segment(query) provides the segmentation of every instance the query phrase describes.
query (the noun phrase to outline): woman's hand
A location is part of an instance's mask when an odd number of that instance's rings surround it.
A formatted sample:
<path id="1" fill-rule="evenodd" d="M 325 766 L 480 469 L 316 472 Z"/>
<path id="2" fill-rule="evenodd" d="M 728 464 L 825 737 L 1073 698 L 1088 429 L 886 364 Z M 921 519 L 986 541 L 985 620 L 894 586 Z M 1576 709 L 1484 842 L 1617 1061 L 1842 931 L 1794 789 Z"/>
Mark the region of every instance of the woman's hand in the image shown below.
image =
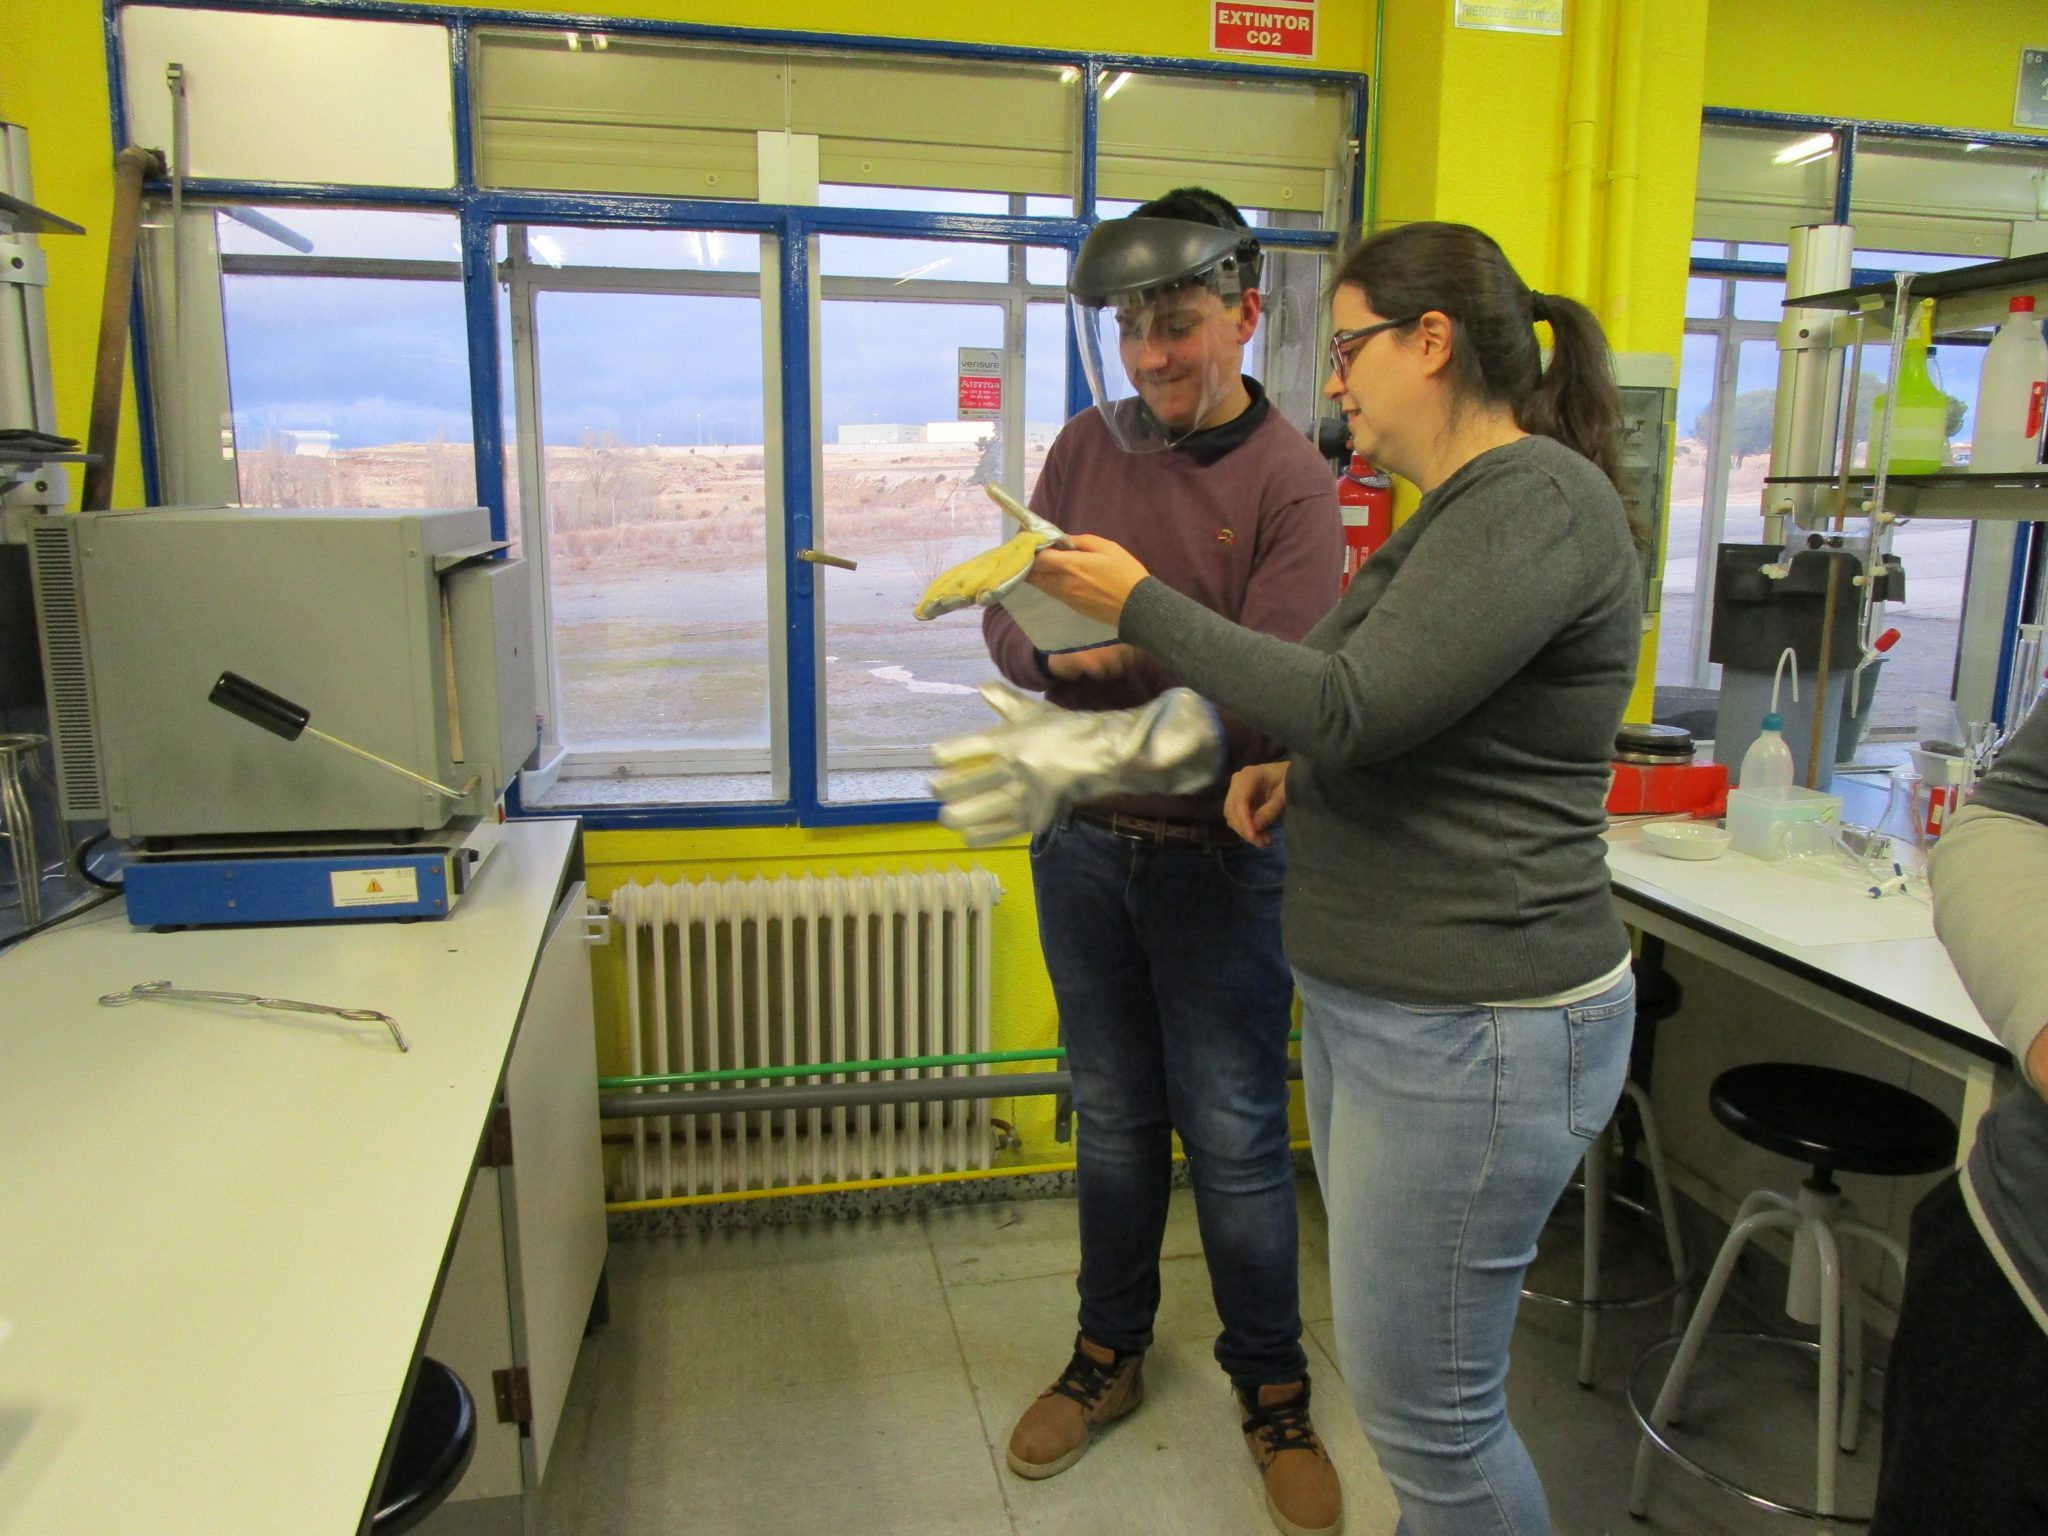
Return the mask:
<path id="1" fill-rule="evenodd" d="M 1027 579 L 1032 585 L 1085 616 L 1110 625 L 1117 625 L 1129 594 L 1149 573 L 1136 558 L 1116 542 L 1092 535 L 1076 535 L 1073 549 L 1048 548 L 1040 551 Z"/>
<path id="2" fill-rule="evenodd" d="M 1225 822 L 1245 841 L 1257 847 L 1267 847 L 1272 840 L 1268 829 L 1280 821 L 1285 812 L 1288 763 L 1282 761 L 1246 766 L 1233 775 L 1224 804 Z"/>

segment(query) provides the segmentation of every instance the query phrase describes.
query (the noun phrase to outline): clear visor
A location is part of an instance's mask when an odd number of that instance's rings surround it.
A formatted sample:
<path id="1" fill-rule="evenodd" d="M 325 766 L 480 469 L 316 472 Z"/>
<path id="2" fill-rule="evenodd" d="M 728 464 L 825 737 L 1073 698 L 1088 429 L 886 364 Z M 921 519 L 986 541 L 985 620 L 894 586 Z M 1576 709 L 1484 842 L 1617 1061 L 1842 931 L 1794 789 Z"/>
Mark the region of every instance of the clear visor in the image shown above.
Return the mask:
<path id="1" fill-rule="evenodd" d="M 1203 427 L 1239 386 L 1241 350 L 1236 341 L 1236 304 L 1225 305 L 1209 287 L 1196 283 L 1163 294 L 1118 301 L 1085 301 L 1069 296 L 1069 308 L 1083 368 L 1095 406 L 1119 446 L 1132 453 L 1168 449 Z"/>

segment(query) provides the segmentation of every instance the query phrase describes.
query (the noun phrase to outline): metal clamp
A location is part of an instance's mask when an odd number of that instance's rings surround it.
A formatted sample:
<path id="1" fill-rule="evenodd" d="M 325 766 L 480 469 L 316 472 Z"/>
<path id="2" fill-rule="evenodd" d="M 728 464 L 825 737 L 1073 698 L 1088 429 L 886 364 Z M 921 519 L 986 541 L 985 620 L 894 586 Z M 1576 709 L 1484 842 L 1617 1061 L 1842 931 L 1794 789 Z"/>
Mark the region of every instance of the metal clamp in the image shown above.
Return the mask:
<path id="1" fill-rule="evenodd" d="M 377 1010 L 349 1008 L 241 993 L 176 988 L 169 980 L 137 984 L 126 991 L 101 996 L 98 1001 L 102 1006 L 119 1007 L 138 1001 L 156 999 L 242 1005 L 328 1016 L 356 1022 L 377 1022 L 385 1025 L 401 1052 L 409 1051 L 409 1046 L 396 1020 Z"/>

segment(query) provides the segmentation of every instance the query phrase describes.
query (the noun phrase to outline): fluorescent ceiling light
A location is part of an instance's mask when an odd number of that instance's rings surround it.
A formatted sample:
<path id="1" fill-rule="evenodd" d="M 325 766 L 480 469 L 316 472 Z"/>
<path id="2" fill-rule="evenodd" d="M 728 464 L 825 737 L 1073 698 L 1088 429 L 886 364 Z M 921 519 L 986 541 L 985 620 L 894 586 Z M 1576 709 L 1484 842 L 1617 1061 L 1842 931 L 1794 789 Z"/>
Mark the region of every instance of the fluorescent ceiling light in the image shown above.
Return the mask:
<path id="1" fill-rule="evenodd" d="M 1103 90 L 1101 99 L 1106 102 L 1127 85 L 1134 77 L 1132 71 L 1120 71 L 1114 76 Z"/>
<path id="2" fill-rule="evenodd" d="M 1835 147 L 1835 139 L 1833 133 L 1820 133 L 1796 141 L 1777 152 L 1772 159 L 1778 165 L 1797 166 L 1804 165 L 1832 154 Z"/>
<path id="3" fill-rule="evenodd" d="M 529 236 L 530 249 L 543 263 L 556 268 L 564 266 L 564 254 L 559 244 L 552 236 L 537 233 Z"/>

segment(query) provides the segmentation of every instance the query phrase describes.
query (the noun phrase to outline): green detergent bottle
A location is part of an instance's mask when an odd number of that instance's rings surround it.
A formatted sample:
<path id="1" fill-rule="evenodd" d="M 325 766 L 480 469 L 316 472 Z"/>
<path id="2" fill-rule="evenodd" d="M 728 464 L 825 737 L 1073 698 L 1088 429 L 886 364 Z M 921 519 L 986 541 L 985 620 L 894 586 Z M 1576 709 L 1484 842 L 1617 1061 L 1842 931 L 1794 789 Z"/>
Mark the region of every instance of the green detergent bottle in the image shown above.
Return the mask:
<path id="1" fill-rule="evenodd" d="M 1903 350 L 1888 453 L 1888 473 L 1896 475 L 1933 474 L 1946 465 L 1948 400 L 1929 375 L 1928 362 L 1934 307 L 1933 300 L 1920 300 Z M 1873 437 L 1882 430 L 1887 394 L 1881 389 L 1872 398 L 1871 430 Z"/>

